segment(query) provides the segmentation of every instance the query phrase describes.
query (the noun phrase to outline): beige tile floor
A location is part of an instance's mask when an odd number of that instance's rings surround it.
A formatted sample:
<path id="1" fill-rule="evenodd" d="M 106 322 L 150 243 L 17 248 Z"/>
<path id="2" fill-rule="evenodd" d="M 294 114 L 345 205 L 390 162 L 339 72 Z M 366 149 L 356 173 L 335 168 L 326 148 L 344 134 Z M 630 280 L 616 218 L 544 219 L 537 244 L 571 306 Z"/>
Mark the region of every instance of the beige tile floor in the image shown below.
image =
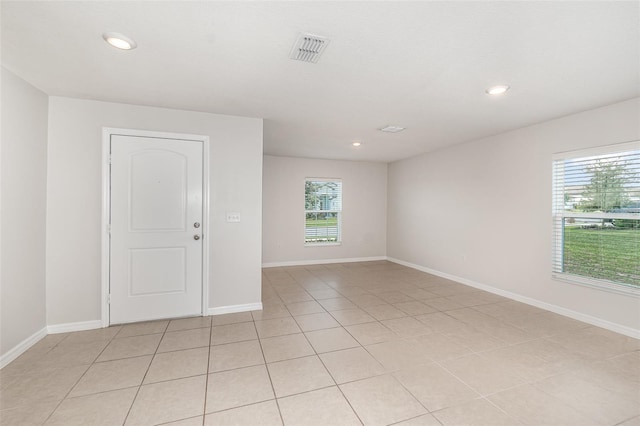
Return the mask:
<path id="1" fill-rule="evenodd" d="M 322 425 L 560 425 L 640 426 L 640 341 L 431 275 L 386 262 L 360 263 L 265 269 L 263 273 L 263 311 L 149 322 L 67 334 L 49 335 L 0 372 L 0 424 L 5 425 L 53 424 L 58 425 Z"/>

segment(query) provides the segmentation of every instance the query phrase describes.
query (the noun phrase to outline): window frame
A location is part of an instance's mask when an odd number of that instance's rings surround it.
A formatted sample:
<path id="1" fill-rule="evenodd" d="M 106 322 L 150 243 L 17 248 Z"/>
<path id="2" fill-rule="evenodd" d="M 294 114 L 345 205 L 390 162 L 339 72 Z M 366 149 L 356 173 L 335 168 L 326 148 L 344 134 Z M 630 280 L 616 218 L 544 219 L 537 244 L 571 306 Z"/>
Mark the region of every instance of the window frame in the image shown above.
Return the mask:
<path id="1" fill-rule="evenodd" d="M 564 161 L 589 157 L 640 150 L 640 141 L 631 141 L 616 144 L 579 150 L 575 150 L 556 153 L 552 155 L 552 275 L 555 280 L 589 287 L 610 292 L 640 297 L 640 287 L 634 287 L 633 285 L 609 280 L 568 273 L 557 270 L 558 265 L 563 265 L 564 255 L 564 221 L 568 218 L 623 219 L 640 220 L 640 214 L 634 213 L 579 212 L 565 212 L 564 203 Z"/>
<path id="2" fill-rule="evenodd" d="M 307 182 L 335 182 L 340 183 L 340 210 L 306 210 L 306 196 L 303 200 L 304 204 L 304 223 L 303 227 L 304 237 L 304 247 L 338 246 L 342 245 L 342 222 L 343 200 L 343 182 L 341 178 L 328 178 L 306 177 L 304 181 L 305 188 Z M 306 241 L 307 237 L 306 234 L 306 218 L 308 213 L 336 213 L 337 221 L 337 241 L 311 242 Z M 307 194 L 303 194 L 303 196 Z"/>

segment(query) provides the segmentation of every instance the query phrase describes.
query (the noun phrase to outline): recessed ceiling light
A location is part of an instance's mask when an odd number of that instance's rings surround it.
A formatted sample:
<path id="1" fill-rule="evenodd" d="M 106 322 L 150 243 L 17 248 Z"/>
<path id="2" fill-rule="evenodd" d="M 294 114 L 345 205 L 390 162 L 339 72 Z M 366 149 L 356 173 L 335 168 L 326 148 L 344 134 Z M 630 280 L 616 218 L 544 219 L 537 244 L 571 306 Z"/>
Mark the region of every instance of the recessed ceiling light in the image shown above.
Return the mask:
<path id="1" fill-rule="evenodd" d="M 388 126 L 378 129 L 383 132 L 396 133 L 397 133 L 402 131 L 406 129 L 403 127 L 392 125 L 388 125 Z"/>
<path id="2" fill-rule="evenodd" d="M 357 147 L 361 146 L 361 142 L 358 141 L 354 141 L 352 144 L 352 146 Z"/>
<path id="3" fill-rule="evenodd" d="M 119 49 L 126 50 L 131 50 L 136 48 L 137 46 L 136 42 L 130 38 L 122 34 L 113 32 L 103 33 L 103 38 L 106 42 L 115 47 Z"/>
<path id="4" fill-rule="evenodd" d="M 510 89 L 510 86 L 506 85 L 496 85 L 486 89 L 486 93 L 490 95 L 499 95 L 503 94 Z"/>

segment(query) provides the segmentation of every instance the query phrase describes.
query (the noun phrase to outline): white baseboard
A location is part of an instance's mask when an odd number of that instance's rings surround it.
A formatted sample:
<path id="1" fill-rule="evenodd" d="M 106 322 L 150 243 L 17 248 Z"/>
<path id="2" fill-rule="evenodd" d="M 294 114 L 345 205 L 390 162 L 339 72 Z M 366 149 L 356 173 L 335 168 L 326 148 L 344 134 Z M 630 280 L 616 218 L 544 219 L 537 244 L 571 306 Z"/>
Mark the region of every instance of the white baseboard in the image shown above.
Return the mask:
<path id="1" fill-rule="evenodd" d="M 0 356 L 0 369 L 3 368 L 21 355 L 43 338 L 47 335 L 47 327 L 44 327 L 18 344 L 6 353 Z"/>
<path id="2" fill-rule="evenodd" d="M 95 329 L 103 328 L 103 324 L 101 320 L 92 320 L 94 321 L 89 321 L 51 325 L 47 327 L 48 334 L 56 334 L 70 332 L 81 331 Z"/>
<path id="3" fill-rule="evenodd" d="M 448 279 L 476 288 L 546 310 L 552 312 L 596 326 L 628 336 L 633 338 L 640 339 L 640 330 L 605 320 L 545 302 L 505 290 L 439 271 L 429 268 L 397 259 L 388 257 L 389 261 L 395 263 L 438 276 Z"/>
<path id="4" fill-rule="evenodd" d="M 244 312 L 258 310 L 262 310 L 262 302 L 258 303 L 254 303 L 237 305 L 224 306 L 220 307 L 209 308 L 206 315 L 218 315 L 232 313 Z"/>
<path id="5" fill-rule="evenodd" d="M 376 261 L 387 260 L 387 256 L 376 256 L 374 257 L 346 258 L 332 259 L 309 260 L 291 261 L 279 262 L 263 263 L 262 266 L 264 268 L 281 267 L 288 266 L 295 266 L 314 265 L 323 264 L 346 263 L 361 262 Z"/>

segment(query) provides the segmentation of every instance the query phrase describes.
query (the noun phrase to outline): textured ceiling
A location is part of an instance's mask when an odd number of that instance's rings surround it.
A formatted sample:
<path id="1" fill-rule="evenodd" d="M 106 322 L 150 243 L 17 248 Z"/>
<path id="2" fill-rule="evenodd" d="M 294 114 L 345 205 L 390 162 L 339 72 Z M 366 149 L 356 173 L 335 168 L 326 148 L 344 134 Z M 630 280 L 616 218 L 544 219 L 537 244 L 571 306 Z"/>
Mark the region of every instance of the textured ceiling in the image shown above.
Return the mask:
<path id="1" fill-rule="evenodd" d="M 638 2 L 454 2 L 242 2 L 132 1 L 2 2 L 2 65 L 50 95 L 55 95 L 265 118 L 265 153 L 285 156 L 380 161 L 392 161 L 449 145 L 467 141 L 635 97 L 640 95 L 640 7 Z M 332 40 L 317 65 L 289 60 L 290 49 L 301 31 L 326 36 Z M 104 31 L 122 32 L 137 41 L 138 49 L 126 53 L 110 47 L 100 38 Z M 512 86 L 503 97 L 491 98 L 484 93 L 485 87 L 503 82 Z M 386 134 L 375 129 L 393 123 L 408 128 L 402 133 Z M 360 149 L 350 146 L 353 140 L 363 141 Z"/>

